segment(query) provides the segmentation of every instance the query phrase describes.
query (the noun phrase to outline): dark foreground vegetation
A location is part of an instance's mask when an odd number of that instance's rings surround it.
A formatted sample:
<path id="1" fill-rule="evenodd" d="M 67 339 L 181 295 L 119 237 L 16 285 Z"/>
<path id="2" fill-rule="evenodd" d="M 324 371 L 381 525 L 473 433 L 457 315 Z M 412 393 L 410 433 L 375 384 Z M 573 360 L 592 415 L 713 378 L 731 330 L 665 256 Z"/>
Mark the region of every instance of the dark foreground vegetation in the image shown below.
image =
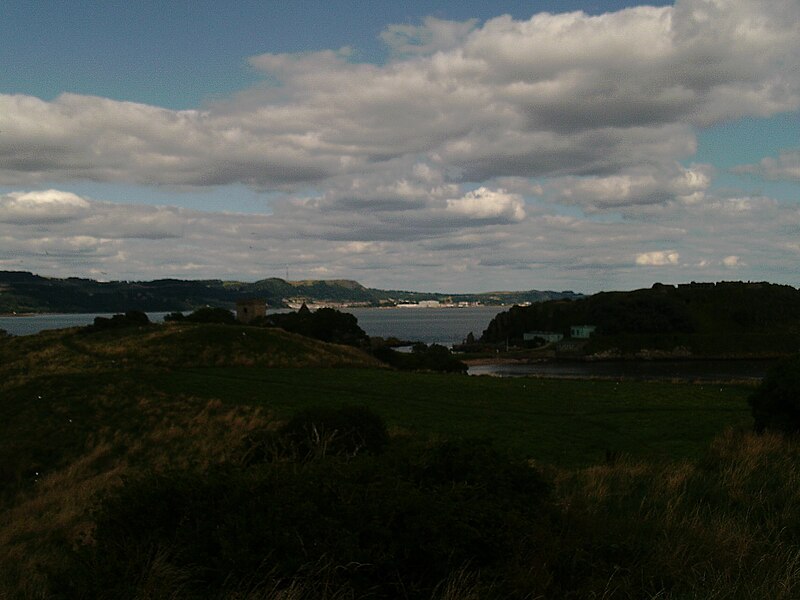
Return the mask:
<path id="1" fill-rule="evenodd" d="M 761 390 L 736 386 L 594 381 L 505 380 L 389 370 L 360 349 L 323 343 L 277 329 L 215 324 L 177 323 L 50 332 L 0 342 L 0 598 L 148 598 L 315 599 L 386 598 L 486 599 L 515 598 L 796 598 L 800 593 L 800 447 L 793 434 L 755 433 L 748 399 L 791 388 L 796 362 L 775 372 Z"/>
<path id="2" fill-rule="evenodd" d="M 755 430 L 761 432 L 767 430 L 778 431 L 790 434 L 800 434 L 800 354 L 780 362 L 769 372 L 755 393 L 750 396 L 749 401 L 753 413 Z"/>

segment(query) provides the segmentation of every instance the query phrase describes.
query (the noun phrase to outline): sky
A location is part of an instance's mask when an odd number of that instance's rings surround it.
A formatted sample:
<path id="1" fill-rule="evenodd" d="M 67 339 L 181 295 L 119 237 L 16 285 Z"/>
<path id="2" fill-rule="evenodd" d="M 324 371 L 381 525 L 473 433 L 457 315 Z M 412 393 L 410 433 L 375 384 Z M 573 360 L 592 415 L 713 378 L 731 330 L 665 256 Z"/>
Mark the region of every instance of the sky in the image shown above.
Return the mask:
<path id="1" fill-rule="evenodd" d="M 587 293 L 693 281 L 752 280 L 800 286 L 800 3 L 795 0 L 683 0 L 640 3 L 628 0 L 236 1 L 3 1 L 0 11 L 0 270 L 23 270 L 54 277 L 88 277 L 101 280 L 202 279 L 354 279 L 372 288 L 452 292 L 537 289 L 571 290 Z"/>

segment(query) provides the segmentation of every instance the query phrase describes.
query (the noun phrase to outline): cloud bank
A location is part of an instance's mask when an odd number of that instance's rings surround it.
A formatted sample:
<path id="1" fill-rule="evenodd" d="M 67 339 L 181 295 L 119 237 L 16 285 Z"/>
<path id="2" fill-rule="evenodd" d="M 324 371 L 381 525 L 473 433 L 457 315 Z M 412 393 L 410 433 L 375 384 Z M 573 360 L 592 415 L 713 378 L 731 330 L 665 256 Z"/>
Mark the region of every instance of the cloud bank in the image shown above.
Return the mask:
<path id="1" fill-rule="evenodd" d="M 539 14 L 524 22 L 501 16 L 480 26 L 429 19 L 417 28 L 389 27 L 382 37 L 404 54 L 384 65 L 350 63 L 348 51 L 259 55 L 249 60 L 272 83 L 201 110 L 180 111 L 67 93 L 50 102 L 24 96 L 0 95 L 0 182 L 12 186 L 57 178 L 203 186 L 235 182 L 267 187 L 315 182 L 334 176 L 391 167 L 392 160 L 415 155 L 466 181 L 480 181 L 495 176 L 603 175 L 646 164 L 661 165 L 693 153 L 694 137 L 690 126 L 750 115 L 765 116 L 799 107 L 800 76 L 786 65 L 800 63 L 800 6 L 793 0 L 771 0 L 767 3 L 739 0 L 685 0 L 672 7 L 638 7 L 597 16 L 581 13 Z"/>
<path id="2" fill-rule="evenodd" d="M 800 17 L 797 0 L 678 0 L 674 7 L 638 7 L 592 17 L 584 13 L 537 14 L 522 22 L 503 15 L 482 24 L 426 18 L 420 25 L 390 25 L 381 36 L 390 49 L 390 60 L 380 65 L 353 62 L 349 49 L 295 54 L 261 54 L 248 60 L 264 76 L 264 84 L 201 108 L 181 111 L 69 93 L 49 101 L 21 95 L 0 95 L 0 185 L 19 190 L 1 197 L 0 218 L 7 267 L 23 256 L 33 265 L 49 265 L 20 232 L 42 231 L 41 248 L 97 258 L 97 269 L 134 273 L 191 274 L 193 269 L 229 274 L 232 265 L 264 259 L 252 274 L 288 261 L 349 276 L 382 270 L 414 284 L 410 264 L 431 283 L 464 282 L 455 273 L 472 272 L 471 288 L 499 281 L 498 268 L 537 272 L 553 283 L 591 281 L 582 289 L 642 280 L 663 269 L 731 269 L 757 264 L 767 273 L 779 273 L 777 247 L 792 253 L 797 211 L 762 198 L 736 198 L 712 193 L 713 166 L 690 163 L 696 149 L 695 130 L 717 122 L 798 110 L 800 101 Z M 57 190 L 35 190 L 83 181 L 168 188 L 185 195 L 202 188 L 241 184 L 270 194 L 269 212 L 253 217 L 98 202 Z M 796 150 L 739 169 L 773 179 L 800 180 Z M 743 213 L 768 239 L 739 249 Z M 204 249 L 204 241 L 232 248 L 213 259 Z M 144 240 L 157 240 L 161 248 L 155 260 Z M 780 215 L 781 225 L 767 221 Z"/>
<path id="3" fill-rule="evenodd" d="M 546 282 L 543 287 L 586 291 L 647 286 L 656 281 L 743 279 L 780 281 L 800 261 L 800 210 L 763 197 L 708 197 L 704 203 L 690 204 L 679 203 L 658 207 L 658 218 L 597 221 L 586 217 L 551 214 L 547 206 L 527 206 L 525 217 L 517 221 L 514 195 L 497 193 L 491 212 L 478 202 L 487 191 L 478 190 L 441 209 L 441 221 L 394 223 L 391 212 L 379 223 L 370 215 L 336 211 L 309 222 L 307 207 L 287 204 L 271 215 L 206 212 L 181 208 L 112 203 L 86 198 L 68 205 L 80 207 L 55 219 L 33 221 L 28 215 L 20 215 L 12 205 L 22 196 L 60 208 L 59 191 L 0 195 L 0 269 L 26 269 L 46 274 L 81 275 L 104 279 L 205 278 L 210 276 L 251 280 L 290 273 L 290 277 L 355 277 L 367 285 L 419 289 L 468 290 L 528 287 L 527 282 Z M 353 229 L 364 231 L 356 240 Z"/>

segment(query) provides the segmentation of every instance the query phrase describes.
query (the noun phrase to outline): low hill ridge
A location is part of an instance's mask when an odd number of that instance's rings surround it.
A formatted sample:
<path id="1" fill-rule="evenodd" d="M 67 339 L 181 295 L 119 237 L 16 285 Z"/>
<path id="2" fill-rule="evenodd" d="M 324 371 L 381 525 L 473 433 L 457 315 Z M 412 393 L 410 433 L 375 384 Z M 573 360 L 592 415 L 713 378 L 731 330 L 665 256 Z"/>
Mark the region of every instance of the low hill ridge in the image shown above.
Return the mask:
<path id="1" fill-rule="evenodd" d="M 249 298 L 262 298 L 272 307 L 284 307 L 290 302 L 345 304 L 364 306 L 391 306 L 399 303 L 432 300 L 489 304 L 507 304 L 533 302 L 558 298 L 578 298 L 582 296 L 571 292 L 539 291 L 497 292 L 474 294 L 448 294 L 437 292 L 423 292 L 371 289 L 356 281 L 343 279 L 287 281 L 279 278 L 268 278 L 252 282 L 224 281 L 219 279 L 187 280 L 167 278 L 150 281 L 119 281 L 103 282 L 82 278 L 51 278 L 20 271 L 0 271 L 0 313 L 53 312 L 75 313 L 122 312 L 132 309 L 146 311 L 185 311 L 207 306 L 232 308 L 237 300 Z"/>
<path id="2" fill-rule="evenodd" d="M 22 375 L 31 376 L 33 370 L 38 374 L 83 373 L 121 369 L 223 367 L 301 368 L 310 367 L 384 367 L 378 360 L 353 347 L 327 343 L 277 329 L 214 324 L 171 323 L 96 332 L 86 328 L 46 331 L 34 336 L 22 336 L 6 339 L 0 347 L 0 374 L 6 381 Z"/>

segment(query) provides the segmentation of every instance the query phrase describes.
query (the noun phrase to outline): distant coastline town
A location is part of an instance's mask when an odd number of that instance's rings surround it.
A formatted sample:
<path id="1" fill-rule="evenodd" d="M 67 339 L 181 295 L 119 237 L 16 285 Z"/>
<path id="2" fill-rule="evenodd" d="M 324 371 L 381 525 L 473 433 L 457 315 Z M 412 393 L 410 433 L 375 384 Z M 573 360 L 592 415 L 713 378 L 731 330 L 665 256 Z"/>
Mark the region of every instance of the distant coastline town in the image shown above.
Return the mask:
<path id="1" fill-rule="evenodd" d="M 570 291 L 494 291 L 468 294 L 371 289 L 351 280 L 308 280 L 292 281 L 276 278 L 269 278 L 253 282 L 225 281 L 216 279 L 196 280 L 165 279 L 150 281 L 115 281 L 103 282 L 75 277 L 59 278 L 18 271 L 0 271 L 0 314 L 113 312 L 134 309 L 148 311 L 185 311 L 207 306 L 233 308 L 237 301 L 245 299 L 263 299 L 270 309 L 297 309 L 304 304 L 310 309 L 327 308 L 341 309 L 374 307 L 425 308 L 465 308 L 483 306 L 527 306 L 537 302 L 560 299 L 577 299 L 584 296 Z"/>
<path id="2" fill-rule="evenodd" d="M 370 302 L 336 302 L 316 301 L 304 298 L 288 298 L 283 300 L 283 304 L 287 307 L 296 310 L 305 304 L 310 310 L 316 310 L 322 308 L 344 309 L 351 308 L 406 308 L 410 309 L 427 308 L 470 308 L 484 306 L 505 306 L 504 301 L 490 304 L 478 301 L 454 301 L 449 298 L 441 300 L 422 300 L 415 302 L 397 300 L 389 298 L 380 302 L 377 306 Z M 531 306 L 530 300 L 514 304 L 520 306 Z"/>

